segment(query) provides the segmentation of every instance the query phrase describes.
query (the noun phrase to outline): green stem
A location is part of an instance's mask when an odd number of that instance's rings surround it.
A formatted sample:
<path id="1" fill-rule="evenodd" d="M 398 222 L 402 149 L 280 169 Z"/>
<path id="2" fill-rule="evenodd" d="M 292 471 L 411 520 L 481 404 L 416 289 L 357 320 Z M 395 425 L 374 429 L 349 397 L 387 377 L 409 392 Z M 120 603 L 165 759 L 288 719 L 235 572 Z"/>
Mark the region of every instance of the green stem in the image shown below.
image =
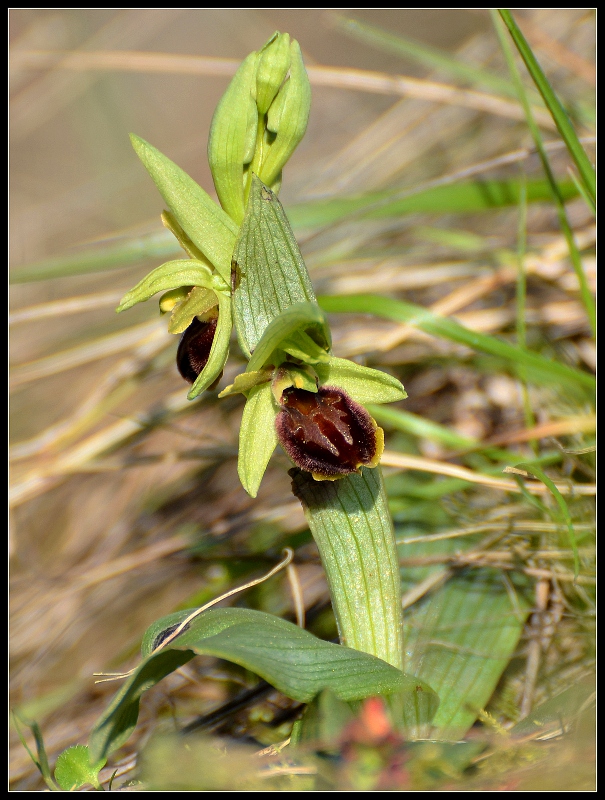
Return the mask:
<path id="1" fill-rule="evenodd" d="M 341 643 L 350 647 L 376 656 L 398 668 L 403 670 L 402 623 L 403 619 L 399 567 L 394 532 L 381 473 L 379 466 L 335 481 L 316 481 L 300 470 L 292 470 L 294 494 L 301 500 L 309 526 L 318 547 L 327 578 Z"/>

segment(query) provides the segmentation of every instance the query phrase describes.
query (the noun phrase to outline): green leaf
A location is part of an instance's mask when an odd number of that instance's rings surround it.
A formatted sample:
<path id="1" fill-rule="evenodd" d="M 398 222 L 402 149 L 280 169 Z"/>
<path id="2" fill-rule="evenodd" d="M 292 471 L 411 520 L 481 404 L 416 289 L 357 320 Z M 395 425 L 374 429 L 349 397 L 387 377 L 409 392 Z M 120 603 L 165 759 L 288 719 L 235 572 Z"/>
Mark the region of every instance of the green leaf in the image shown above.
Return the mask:
<path id="1" fill-rule="evenodd" d="M 187 259 L 168 262 L 154 269 L 123 297 L 116 311 L 121 312 L 130 308 L 138 303 L 147 301 L 157 293 L 186 286 L 202 286 L 208 288 L 214 288 L 212 282 L 212 271 L 202 262 Z"/>
<path id="2" fill-rule="evenodd" d="M 256 67 L 259 55 L 253 51 L 241 64 L 218 104 L 212 120 L 208 144 L 208 158 L 219 200 L 224 210 L 239 226 L 244 218 L 244 164 L 252 162 L 255 148 L 258 122 L 258 112 L 254 97 L 256 93 Z"/>
<path id="3" fill-rule="evenodd" d="M 319 550 L 330 588 L 332 604 L 342 642 L 348 646 L 377 656 L 400 668 L 402 657 L 402 616 L 399 568 L 391 517 L 389 512 L 380 467 L 362 470 L 360 474 L 352 474 L 334 481 L 315 481 L 310 475 L 299 470 L 292 470 L 294 494 L 301 500 L 309 526 Z"/>
<path id="4" fill-rule="evenodd" d="M 275 194 L 254 176 L 246 213 L 233 255 L 233 276 L 234 318 L 240 346 L 248 358 L 258 344 L 267 326 L 283 311 L 290 306 L 303 302 L 315 303 L 315 296 L 301 254 L 282 207 Z"/>
<path id="5" fill-rule="evenodd" d="M 192 386 L 187 396 L 189 400 L 192 400 L 208 388 L 220 375 L 223 370 L 229 354 L 229 346 L 232 327 L 231 306 L 231 300 L 221 292 L 216 293 L 219 309 L 217 325 L 209 356 L 206 365 Z"/>
<path id="6" fill-rule="evenodd" d="M 514 346 L 496 337 L 471 331 L 452 319 L 436 315 L 424 307 L 382 296 L 367 294 L 366 295 L 324 296 L 319 298 L 320 305 L 327 312 L 369 313 L 384 318 L 404 322 L 429 334 L 465 345 L 471 349 L 481 351 L 506 360 L 510 369 L 517 372 L 520 365 L 529 369 L 532 383 L 542 383 L 555 381 L 564 382 L 575 387 L 581 386 L 593 391 L 595 387 L 595 380 L 592 375 L 568 366 L 560 362 Z"/>
<path id="7" fill-rule="evenodd" d="M 288 208 L 288 215 L 294 228 L 307 228 L 331 224 L 352 215 L 370 219 L 399 216 L 415 213 L 470 213 L 514 205 L 518 205 L 523 183 L 518 180 L 486 180 L 480 181 L 449 183 L 428 188 L 423 187 L 370 193 L 360 196 L 339 198 L 309 202 Z M 544 180 L 527 181 L 527 202 L 549 202 L 553 199 L 548 181 Z M 563 198 L 567 201 L 577 196 L 578 192 L 572 181 L 563 181 L 558 184 Z"/>
<path id="8" fill-rule="evenodd" d="M 274 401 L 270 383 L 263 383 L 251 389 L 243 413 L 239 437 L 238 473 L 242 486 L 251 497 L 255 497 L 272 454 L 277 444 L 277 434 L 275 428 L 275 418 L 277 411 Z"/>
<path id="9" fill-rule="evenodd" d="M 63 791 L 74 791 L 85 785 L 90 784 L 99 790 L 100 786 L 98 776 L 100 771 L 106 762 L 106 758 L 102 758 L 94 765 L 90 764 L 89 748 L 84 745 L 75 745 L 62 752 L 58 757 L 55 768 L 55 778 Z"/>
<path id="10" fill-rule="evenodd" d="M 499 571 L 485 568 L 462 571 L 452 576 L 441 566 L 408 568 L 404 567 L 402 575 L 404 591 L 417 585 L 434 573 L 442 571 L 446 582 L 406 610 L 404 618 L 405 655 L 404 668 L 430 684 L 440 697 L 440 705 L 433 720 L 433 731 L 425 731 L 425 736 L 448 739 L 457 739 L 465 735 L 478 716 L 478 712 L 487 705 L 504 670 L 516 651 L 532 603 L 525 597 L 524 583 L 517 586 L 506 580 Z M 406 565 L 406 559 L 434 558 L 441 555 L 446 562 L 448 555 L 476 546 L 476 539 L 416 542 L 401 546 L 399 550 L 402 563 Z"/>
<path id="11" fill-rule="evenodd" d="M 524 62 L 552 117 L 567 148 L 577 167 L 585 187 L 594 203 L 596 199 L 596 176 L 594 167 L 579 140 L 576 132 L 566 112 L 534 55 L 532 50 L 508 9 L 498 9 L 499 13 L 507 27 Z"/>
<path id="12" fill-rule="evenodd" d="M 256 371 L 270 363 L 274 352 L 279 348 L 294 334 L 301 331 L 309 333 L 315 344 L 321 342 L 324 356 L 331 343 L 329 329 L 323 312 L 315 302 L 301 302 L 290 306 L 276 316 L 265 329 L 263 334 L 250 359 L 246 371 Z"/>
<path id="13" fill-rule="evenodd" d="M 209 196 L 195 181 L 173 162 L 148 143 L 135 135 L 130 135 L 134 149 L 154 181 L 162 196 L 184 231 L 194 244 L 214 266 L 225 281 L 229 281 L 232 255 L 239 227 Z"/>
<path id="14" fill-rule="evenodd" d="M 330 356 L 329 362 L 325 364 L 317 364 L 314 368 L 322 385 L 336 386 L 345 390 L 355 400 L 364 405 L 371 403 L 390 403 L 405 399 L 407 395 L 401 383 L 394 377 L 382 371 L 362 366 L 351 361 Z"/>
<path id="15" fill-rule="evenodd" d="M 370 655 L 321 640 L 292 623 L 263 612 L 239 608 L 210 609 L 191 622 L 190 626 L 164 648 L 148 655 L 126 682 L 108 709 L 95 726 L 89 743 L 92 759 L 100 759 L 124 742 L 136 724 L 141 693 L 197 654 L 224 658 L 245 667 L 269 682 L 280 691 L 299 702 L 308 702 L 325 688 L 330 688 L 340 700 L 351 701 L 374 695 L 402 694 L 414 697 L 419 694 L 435 698 L 431 689 L 423 683 L 401 672 L 385 662 Z M 180 612 L 155 623 L 145 636 L 145 651 L 149 650 L 166 629 L 171 629 L 189 613 Z"/>

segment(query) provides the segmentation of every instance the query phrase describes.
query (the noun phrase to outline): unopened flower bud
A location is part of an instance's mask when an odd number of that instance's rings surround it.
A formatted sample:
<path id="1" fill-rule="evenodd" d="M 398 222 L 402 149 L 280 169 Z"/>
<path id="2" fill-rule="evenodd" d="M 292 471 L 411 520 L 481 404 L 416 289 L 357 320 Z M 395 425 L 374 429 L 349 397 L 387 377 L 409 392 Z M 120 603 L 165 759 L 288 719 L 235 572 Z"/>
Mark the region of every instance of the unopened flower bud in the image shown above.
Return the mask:
<path id="1" fill-rule="evenodd" d="M 290 52 L 290 38 L 288 34 L 275 33 L 271 39 L 259 53 L 256 76 L 256 103 L 260 114 L 266 114 L 270 106 L 277 94 L 289 70 L 291 57 Z"/>
<path id="2" fill-rule="evenodd" d="M 218 317 L 216 316 L 203 322 L 196 317 L 182 335 L 177 352 L 176 362 L 179 372 L 186 381 L 193 384 L 208 362 L 217 326 Z"/>
<path id="3" fill-rule="evenodd" d="M 301 469 L 311 473 L 316 480 L 333 480 L 359 470 L 360 466 L 373 467 L 378 464 L 384 445 L 383 432 L 364 408 L 349 397 L 345 391 L 336 387 L 322 386 L 316 393 L 296 388 L 287 389 L 282 393 L 281 408 L 276 419 L 276 428 L 279 440 L 292 461 Z"/>

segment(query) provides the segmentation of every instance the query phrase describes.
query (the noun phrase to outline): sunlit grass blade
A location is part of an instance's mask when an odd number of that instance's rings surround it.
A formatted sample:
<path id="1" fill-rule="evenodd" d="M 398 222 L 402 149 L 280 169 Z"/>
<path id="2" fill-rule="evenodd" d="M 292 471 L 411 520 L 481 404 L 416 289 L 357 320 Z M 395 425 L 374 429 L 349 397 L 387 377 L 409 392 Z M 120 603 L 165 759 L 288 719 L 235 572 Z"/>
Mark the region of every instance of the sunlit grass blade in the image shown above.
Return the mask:
<path id="1" fill-rule="evenodd" d="M 420 306 L 382 296 L 366 294 L 345 296 L 322 296 L 318 298 L 319 305 L 329 313 L 367 313 L 408 324 L 432 335 L 447 339 L 505 360 L 510 370 L 517 371 L 520 364 L 531 370 L 532 382 L 563 381 L 576 387 L 581 386 L 591 390 L 595 389 L 595 380 L 593 376 L 559 362 L 516 347 L 498 338 L 470 330 L 452 319 L 439 316 Z"/>
<path id="2" fill-rule="evenodd" d="M 521 56 L 551 115 L 577 167 L 585 186 L 594 201 L 596 197 L 596 177 L 594 168 L 589 158 L 581 144 L 566 112 L 534 55 L 532 50 L 508 9 L 498 9 L 500 15 L 506 25 Z"/>
<path id="3" fill-rule="evenodd" d="M 356 19 L 336 16 L 335 19 L 338 26 L 342 31 L 359 41 L 431 69 L 440 70 L 455 78 L 460 79 L 476 86 L 484 86 L 509 97 L 515 97 L 515 89 L 510 81 L 484 68 L 467 63 L 441 49 L 413 39 L 394 34 L 381 28 Z"/>
<path id="4" fill-rule="evenodd" d="M 573 553 L 574 563 L 574 576 L 578 577 L 580 567 L 577 541 L 571 516 L 568 506 L 560 491 L 552 480 L 539 467 L 534 464 L 523 463 L 517 465 L 517 468 L 522 469 L 529 473 L 545 484 L 553 496 L 558 506 L 568 531 L 570 544 Z M 521 483 L 517 476 L 516 476 L 518 483 Z"/>
<path id="5" fill-rule="evenodd" d="M 160 259 L 182 253 L 181 247 L 167 230 L 155 233 L 129 238 L 110 239 L 96 245 L 82 248 L 74 253 L 42 260 L 22 267 L 17 267 L 9 273 L 10 283 L 24 283 L 122 268 L 150 258 Z"/>
<path id="6" fill-rule="evenodd" d="M 397 217 L 413 213 L 469 213 L 505 207 L 518 204 L 521 191 L 521 181 L 514 180 L 492 180 L 459 182 L 418 190 L 413 188 L 404 190 L 370 193 L 355 197 L 344 197 L 318 201 L 288 207 L 288 217 L 295 228 L 313 227 L 333 223 L 350 216 L 369 218 Z M 527 183 L 527 202 L 540 202 L 551 201 L 552 197 L 548 181 L 532 180 Z M 558 186 L 565 201 L 577 196 L 577 190 L 572 181 L 564 181 Z"/>
<path id="7" fill-rule="evenodd" d="M 540 131 L 535 121 L 523 83 L 516 65 L 512 51 L 501 22 L 496 13 L 492 11 L 492 18 L 510 71 L 526 116 L 527 123 L 529 128 L 550 186 L 557 211 L 560 226 L 566 240 L 572 264 L 580 286 L 580 292 L 592 329 L 593 335 L 596 335 L 596 315 L 595 302 L 587 282 L 580 255 L 565 208 L 565 202 L 545 151 Z M 561 112 L 566 121 L 568 132 L 571 131 L 577 145 L 574 150 L 570 149 L 570 143 L 560 131 L 577 165 L 586 188 L 591 197 L 596 200 L 596 191 L 594 171 L 562 107 Z M 503 12 L 503 19 L 509 21 L 522 37 L 509 12 Z M 532 51 L 525 41 L 524 58 Z M 584 161 L 588 163 L 592 176 L 592 183 L 587 178 L 588 170 Z M 578 161 L 579 152 L 580 150 L 583 158 Z M 536 68 L 540 68 L 535 61 Z"/>

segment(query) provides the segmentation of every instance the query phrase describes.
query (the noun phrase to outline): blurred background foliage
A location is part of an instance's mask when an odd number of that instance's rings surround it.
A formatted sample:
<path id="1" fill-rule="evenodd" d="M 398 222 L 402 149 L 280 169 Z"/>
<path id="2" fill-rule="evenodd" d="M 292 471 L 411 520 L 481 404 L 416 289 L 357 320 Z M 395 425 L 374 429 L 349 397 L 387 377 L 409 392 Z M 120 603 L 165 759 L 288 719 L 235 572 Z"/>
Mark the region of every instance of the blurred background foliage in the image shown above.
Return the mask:
<path id="1" fill-rule="evenodd" d="M 594 341 L 553 204 L 487 10 L 341 9 L 14 9 L 9 12 L 11 51 L 10 170 L 11 388 L 11 704 L 41 724 L 51 761 L 65 747 L 83 741 L 116 688 L 112 683 L 93 684 L 92 672 L 132 667 L 142 633 L 154 619 L 180 608 L 196 606 L 272 566 L 285 544 L 296 548 L 296 576 L 279 577 L 233 601 L 294 619 L 297 591 L 302 594 L 309 629 L 326 639 L 336 636 L 325 581 L 298 502 L 291 496 L 285 455 L 277 453 L 254 502 L 239 487 L 236 469 L 237 437 L 243 397 L 215 398 L 243 365 L 235 346 L 221 387 L 190 404 L 174 363 L 177 338 L 169 335 L 153 301 L 118 317 L 113 310 L 122 294 L 149 270 L 178 251 L 160 224 L 161 199 L 131 149 L 127 133 L 142 135 L 213 192 L 205 151 L 212 113 L 239 61 L 280 29 L 300 41 L 314 95 L 308 132 L 285 171 L 281 200 L 290 216 L 318 295 L 335 295 L 334 309 L 356 313 L 332 315 L 335 353 L 391 372 L 404 382 L 409 400 L 375 413 L 388 434 L 384 468 L 400 546 L 412 666 L 443 649 L 462 659 L 467 671 L 447 678 L 463 706 L 475 648 L 494 646 L 494 666 L 485 685 L 487 709 L 470 708 L 468 725 L 479 714 L 489 746 L 465 785 L 473 789 L 591 789 L 593 732 L 590 723 L 594 609 L 593 584 L 594 409 L 585 379 L 595 367 Z M 154 730 L 199 729 L 257 748 L 286 739 L 299 708 L 232 664 L 197 658 L 146 695 L 136 735 L 119 754 L 119 786 L 137 775 L 141 752 Z M 527 9 L 515 16 L 593 158 L 595 25 L 592 9 Z M 544 379 L 485 349 L 398 320 L 371 316 L 348 296 L 376 292 L 452 317 L 468 329 L 529 350 L 576 371 L 569 380 Z M 523 67 L 524 79 L 566 206 L 589 285 L 595 288 L 594 218 L 570 177 L 571 161 Z M 549 491 L 522 492 L 504 466 L 537 462 L 565 494 L 580 570 L 576 580 L 568 526 Z M 352 757 L 326 777 L 324 765 L 308 767 L 302 781 L 321 773 L 324 787 L 370 787 L 391 755 L 367 768 L 355 737 Z M 41 779 L 15 735 L 11 751 L 13 790 L 41 790 Z M 460 779 L 451 758 L 436 753 L 437 767 L 415 767 L 417 787 L 431 774 Z M 536 727 L 518 730 L 531 708 L 565 697 Z M 489 638 L 506 610 L 516 613 L 505 637 Z M 546 764 L 558 763 L 557 786 L 541 783 Z M 470 596 L 476 603 L 452 622 L 446 614 Z M 530 750 L 506 733 L 514 724 Z M 168 780 L 145 767 L 157 786 Z"/>

